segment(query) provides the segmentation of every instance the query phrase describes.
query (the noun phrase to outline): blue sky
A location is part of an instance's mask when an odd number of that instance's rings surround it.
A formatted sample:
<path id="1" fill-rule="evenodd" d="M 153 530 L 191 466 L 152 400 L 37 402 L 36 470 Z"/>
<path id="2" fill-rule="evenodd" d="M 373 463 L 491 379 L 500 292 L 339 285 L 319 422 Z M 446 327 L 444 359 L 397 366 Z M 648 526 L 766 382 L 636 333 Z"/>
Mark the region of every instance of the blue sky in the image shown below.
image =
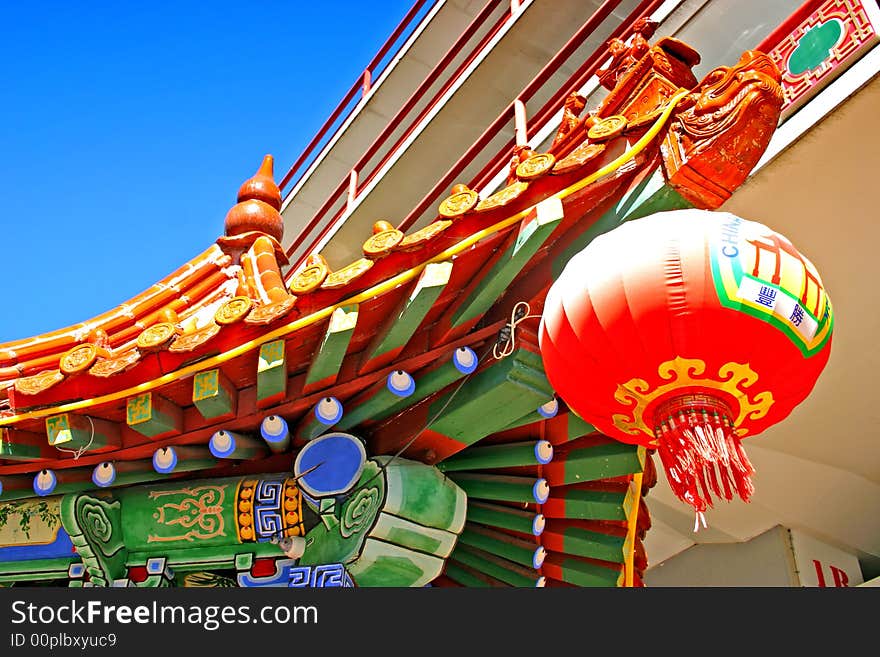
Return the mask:
<path id="1" fill-rule="evenodd" d="M 209 246 L 222 232 L 224 219 L 240 184 L 254 173 L 265 153 L 274 154 L 276 181 L 280 179 L 412 5 L 412 0 L 312 2 L 77 2 L 0 3 L 0 60 L 3 64 L 0 116 L 0 172 L 4 289 L 0 328 L 0 342 L 27 337 L 89 319 L 139 293 Z"/>

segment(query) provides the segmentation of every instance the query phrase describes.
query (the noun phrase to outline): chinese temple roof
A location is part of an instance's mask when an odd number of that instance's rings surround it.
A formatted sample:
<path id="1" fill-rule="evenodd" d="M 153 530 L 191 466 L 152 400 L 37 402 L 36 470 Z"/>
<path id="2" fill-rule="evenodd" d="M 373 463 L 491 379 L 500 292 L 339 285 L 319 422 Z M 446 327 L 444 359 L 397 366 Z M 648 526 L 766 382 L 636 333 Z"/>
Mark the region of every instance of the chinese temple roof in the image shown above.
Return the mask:
<path id="1" fill-rule="evenodd" d="M 361 257 L 332 272 L 319 253 L 289 264 L 282 248 L 281 198 L 268 154 L 254 176 L 243 183 L 220 236 L 209 248 L 139 295 L 95 318 L 48 334 L 0 345 L 0 431 L 0 478 L 4 500 L 37 495 L 41 476 L 51 472 L 56 493 L 92 487 L 94 467 L 114 463 L 117 485 L 162 477 L 155 462 L 173 448 L 181 465 L 171 476 L 289 469 L 289 446 L 278 447 L 254 428 L 283 419 L 297 448 L 329 429 L 358 432 L 372 454 L 397 454 L 441 468 L 476 500 L 496 476 L 543 481 L 556 491 L 523 506 L 532 509 L 546 501 L 548 566 L 553 582 L 572 584 L 561 541 L 573 521 L 564 499 L 615 497 L 611 516 L 578 517 L 580 531 L 605 533 L 638 554 L 637 523 L 642 533 L 650 522 L 639 497 L 656 481 L 644 449 L 606 439 L 566 410 L 544 376 L 535 332 L 547 290 L 572 253 L 619 222 L 671 207 L 717 207 L 744 178 L 766 145 L 776 118 L 749 113 L 773 89 L 772 62 L 757 53 L 748 53 L 720 88 L 717 75 L 700 87 L 689 69 L 699 57 L 683 43 L 666 38 L 655 46 L 639 45 L 604 76 L 612 91 L 595 113 L 565 115 L 553 145 L 543 154 L 521 147 L 514 153 L 506 186 L 484 199 L 461 183 L 452 188 L 429 225 L 405 234 L 383 218 L 363 238 Z M 496 470 L 475 451 L 521 442 L 537 428 L 558 449 L 553 464 L 508 465 Z M 677 127 L 710 103 L 723 108 L 723 126 L 696 147 Z M 460 584 L 494 536 L 478 528 L 462 535 L 463 551 L 450 561 Z M 751 130 L 752 142 L 731 161 L 724 160 L 724 138 L 739 130 Z M 612 581 L 621 576 L 619 564 L 608 569 Z M 704 174 L 709 151 L 714 181 Z"/>

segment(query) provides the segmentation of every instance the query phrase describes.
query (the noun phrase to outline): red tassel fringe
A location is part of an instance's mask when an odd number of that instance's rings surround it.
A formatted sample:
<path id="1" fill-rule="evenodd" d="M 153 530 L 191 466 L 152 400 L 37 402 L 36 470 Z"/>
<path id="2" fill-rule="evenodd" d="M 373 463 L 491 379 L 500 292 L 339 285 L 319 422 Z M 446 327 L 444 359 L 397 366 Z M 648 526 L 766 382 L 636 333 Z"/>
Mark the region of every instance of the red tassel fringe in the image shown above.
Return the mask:
<path id="1" fill-rule="evenodd" d="M 719 400 L 702 395 L 675 398 L 660 408 L 655 416 L 657 423 L 655 435 L 659 442 L 657 451 L 671 487 L 677 497 L 694 508 L 698 514 L 713 506 L 713 496 L 730 501 L 735 493 L 747 503 L 754 491 L 751 478 L 755 471 L 742 446 L 726 406 Z"/>

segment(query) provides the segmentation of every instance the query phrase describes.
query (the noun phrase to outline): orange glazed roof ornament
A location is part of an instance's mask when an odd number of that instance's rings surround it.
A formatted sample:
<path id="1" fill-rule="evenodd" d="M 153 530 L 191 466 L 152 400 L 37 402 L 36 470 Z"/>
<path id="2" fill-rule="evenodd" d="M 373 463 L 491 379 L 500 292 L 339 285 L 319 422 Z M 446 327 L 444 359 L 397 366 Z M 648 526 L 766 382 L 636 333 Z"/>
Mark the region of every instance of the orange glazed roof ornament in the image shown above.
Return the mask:
<path id="1" fill-rule="evenodd" d="M 279 212 L 281 205 L 281 193 L 273 178 L 273 157 L 266 154 L 256 174 L 251 178 L 243 183 L 238 192 L 238 203 L 228 211 L 225 221 L 225 236 L 233 236 L 255 231 L 266 234 L 280 241 L 283 235 L 283 220 Z"/>
<path id="2" fill-rule="evenodd" d="M 238 192 L 237 200 L 240 202 L 248 200 L 259 200 L 280 211 L 282 203 L 281 191 L 274 181 L 273 170 L 274 159 L 272 155 L 266 154 L 256 174 L 242 184 Z"/>

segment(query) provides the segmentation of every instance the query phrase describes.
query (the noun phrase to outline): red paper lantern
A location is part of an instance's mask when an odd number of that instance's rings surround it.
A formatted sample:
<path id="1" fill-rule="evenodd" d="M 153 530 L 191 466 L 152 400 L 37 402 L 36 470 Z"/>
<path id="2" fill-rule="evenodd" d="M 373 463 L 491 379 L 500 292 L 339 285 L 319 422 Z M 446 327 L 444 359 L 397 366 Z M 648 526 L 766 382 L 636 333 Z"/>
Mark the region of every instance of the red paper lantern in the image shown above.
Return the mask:
<path id="1" fill-rule="evenodd" d="M 735 492 L 746 502 L 751 497 L 753 469 L 739 441 L 783 420 L 810 392 L 829 358 L 833 320 L 830 302 L 815 267 L 784 237 L 763 225 L 723 212 L 684 210 L 660 213 L 627 223 L 598 238 L 572 258 L 548 293 L 541 320 L 540 345 L 546 373 L 553 387 L 575 413 L 609 436 L 657 450 L 673 492 L 700 514 L 713 503 L 712 494 L 730 500 Z"/>

